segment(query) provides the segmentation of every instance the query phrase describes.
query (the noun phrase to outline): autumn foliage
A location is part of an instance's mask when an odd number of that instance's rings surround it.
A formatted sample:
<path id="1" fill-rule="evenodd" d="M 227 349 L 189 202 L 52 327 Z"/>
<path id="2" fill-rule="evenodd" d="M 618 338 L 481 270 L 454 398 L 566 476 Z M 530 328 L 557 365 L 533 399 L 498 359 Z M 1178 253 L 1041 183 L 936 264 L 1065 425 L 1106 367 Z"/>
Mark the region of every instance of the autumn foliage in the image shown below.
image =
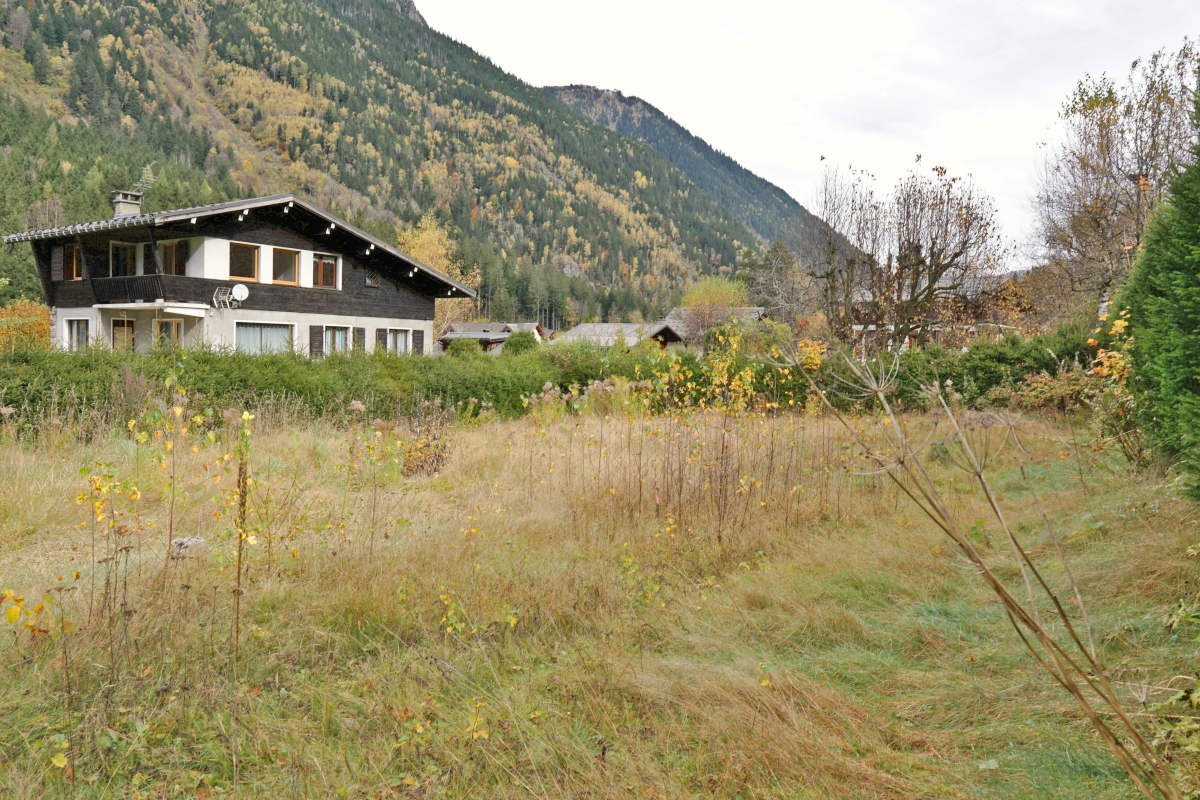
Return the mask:
<path id="1" fill-rule="evenodd" d="M 39 303 L 27 300 L 15 300 L 0 308 L 0 351 L 9 352 L 20 349 L 26 349 L 49 346 L 50 326 L 49 308 Z"/>

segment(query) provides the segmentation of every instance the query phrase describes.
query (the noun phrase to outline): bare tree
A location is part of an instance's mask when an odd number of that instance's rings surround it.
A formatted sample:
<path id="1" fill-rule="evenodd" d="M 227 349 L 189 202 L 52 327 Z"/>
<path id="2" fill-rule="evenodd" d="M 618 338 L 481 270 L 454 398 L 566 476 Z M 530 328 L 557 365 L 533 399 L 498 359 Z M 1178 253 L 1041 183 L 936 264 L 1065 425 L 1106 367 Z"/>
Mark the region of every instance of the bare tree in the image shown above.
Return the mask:
<path id="1" fill-rule="evenodd" d="M 29 230 L 51 228 L 64 225 L 66 216 L 64 206 L 60 197 L 53 196 L 31 203 L 24 216 L 25 227 Z"/>
<path id="2" fill-rule="evenodd" d="M 824 261 L 815 274 L 824 281 L 828 317 L 835 335 L 849 340 L 855 323 L 876 334 L 879 346 L 898 346 L 909 340 L 923 341 L 947 315 L 947 298 L 978 291 L 981 278 L 994 271 L 1004 252 L 992 199 L 975 188 L 972 182 L 950 174 L 946 168 L 938 166 L 927 173 L 911 172 L 899 181 L 888 197 L 877 197 L 868 176 L 857 172 L 847 181 L 836 171 L 827 172 L 820 203 L 822 215 L 836 233 L 830 235 Z"/>
<path id="3" fill-rule="evenodd" d="M 4 30 L 7 39 L 12 49 L 18 51 L 22 51 L 32 30 L 32 25 L 27 9 L 22 5 L 16 5 L 8 15 Z"/>
<path id="4" fill-rule="evenodd" d="M 871 274 L 884 247 L 885 210 L 883 202 L 875 194 L 872 175 L 856 170 L 844 175 L 838 168 L 828 168 L 824 174 L 817 201 L 818 214 L 827 224 L 825 240 L 820 251 L 813 254 L 814 276 L 822 282 L 824 304 L 831 332 L 836 339 L 851 341 L 856 306 L 868 296 Z"/>
<path id="5" fill-rule="evenodd" d="M 792 324 L 799 318 L 810 314 L 820 309 L 820 287 L 810 273 L 804 269 L 799 258 L 780 241 L 775 241 L 761 256 L 751 251 L 743 253 L 739 269 L 739 277 L 745 281 L 751 301 L 764 307 L 769 316 L 779 321 Z"/>
<path id="6" fill-rule="evenodd" d="M 1145 223 L 1166 192 L 1172 178 L 1190 161 L 1191 119 L 1200 55 L 1189 39 L 1175 53 L 1158 52 L 1131 65 L 1127 81 L 1119 87 L 1107 76 L 1084 76 L 1062 108 L 1062 139 L 1049 148 L 1037 197 L 1041 237 L 1048 263 L 1062 265 L 1075 290 L 1091 294 L 1102 308 L 1130 270 L 1138 252 Z"/>

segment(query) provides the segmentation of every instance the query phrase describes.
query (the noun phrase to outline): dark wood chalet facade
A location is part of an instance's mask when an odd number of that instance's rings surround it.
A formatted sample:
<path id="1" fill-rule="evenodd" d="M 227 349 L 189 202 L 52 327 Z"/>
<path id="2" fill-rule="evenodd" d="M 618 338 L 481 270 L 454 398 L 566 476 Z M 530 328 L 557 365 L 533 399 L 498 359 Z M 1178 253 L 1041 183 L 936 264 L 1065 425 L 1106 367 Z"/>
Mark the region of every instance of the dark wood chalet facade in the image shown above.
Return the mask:
<path id="1" fill-rule="evenodd" d="M 248 352 L 295 351 L 315 356 L 356 349 L 424 353 L 432 349 L 434 305 L 437 298 L 474 296 L 471 289 L 425 266 L 378 239 L 289 194 L 167 211 L 143 212 L 136 192 L 117 192 L 113 218 L 9 235 L 5 243 L 31 242 L 52 319 L 52 344 L 66 350 L 98 345 L 142 350 L 162 345 L 225 348 Z"/>

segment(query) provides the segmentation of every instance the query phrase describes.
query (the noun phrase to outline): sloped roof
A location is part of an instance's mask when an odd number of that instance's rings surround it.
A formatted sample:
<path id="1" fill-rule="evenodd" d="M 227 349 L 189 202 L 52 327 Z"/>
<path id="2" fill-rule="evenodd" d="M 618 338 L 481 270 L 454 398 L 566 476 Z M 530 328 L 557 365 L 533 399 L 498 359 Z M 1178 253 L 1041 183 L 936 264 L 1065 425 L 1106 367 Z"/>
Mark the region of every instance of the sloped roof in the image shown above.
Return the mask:
<path id="1" fill-rule="evenodd" d="M 447 334 L 507 334 L 510 330 L 507 323 L 499 322 L 453 322 L 448 327 Z"/>
<path id="2" fill-rule="evenodd" d="M 292 194 L 282 194 L 169 210 L 121 215 L 106 219 L 9 234 L 3 240 L 5 244 L 46 240 L 63 240 L 89 234 L 135 228 L 158 227 L 183 223 L 194 223 L 199 219 L 235 213 L 242 217 L 257 209 L 277 209 L 288 215 L 293 211 L 321 221 L 326 227 L 325 234 L 338 233 L 343 242 L 360 248 L 362 256 L 376 255 L 376 249 L 391 260 L 398 260 L 404 269 L 417 273 L 436 289 L 440 285 L 448 296 L 475 296 L 474 290 L 427 266 L 383 241 Z"/>
<path id="3" fill-rule="evenodd" d="M 643 339 L 652 336 L 662 323 L 581 323 L 573 328 L 558 334 L 555 340 L 560 342 L 589 341 L 602 346 L 612 346 L 619 336 L 628 345 L 632 345 Z"/>
<path id="4" fill-rule="evenodd" d="M 682 339 L 687 340 L 706 332 L 702 330 L 693 330 L 693 319 L 687 308 L 677 307 L 672 309 L 662 323 L 663 327 L 668 327 Z M 735 321 L 744 323 L 761 320 L 765 315 L 765 307 L 730 307 L 726 309 L 722 309 L 720 314 L 714 314 L 710 318 L 715 326 Z"/>

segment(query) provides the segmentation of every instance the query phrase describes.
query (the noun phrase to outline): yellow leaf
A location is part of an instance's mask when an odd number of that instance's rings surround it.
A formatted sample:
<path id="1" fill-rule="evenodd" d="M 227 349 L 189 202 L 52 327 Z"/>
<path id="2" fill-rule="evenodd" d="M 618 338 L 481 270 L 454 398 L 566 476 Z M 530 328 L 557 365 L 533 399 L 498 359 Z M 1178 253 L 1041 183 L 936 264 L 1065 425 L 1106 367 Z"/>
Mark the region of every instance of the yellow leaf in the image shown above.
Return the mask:
<path id="1" fill-rule="evenodd" d="M 14 625 L 19 619 L 21 612 L 20 606 L 14 605 L 10 605 L 5 612 L 6 621 Z"/>
<path id="2" fill-rule="evenodd" d="M 64 769 L 67 767 L 68 761 L 66 754 L 62 752 L 56 752 L 51 758 L 52 765 L 60 769 Z"/>

